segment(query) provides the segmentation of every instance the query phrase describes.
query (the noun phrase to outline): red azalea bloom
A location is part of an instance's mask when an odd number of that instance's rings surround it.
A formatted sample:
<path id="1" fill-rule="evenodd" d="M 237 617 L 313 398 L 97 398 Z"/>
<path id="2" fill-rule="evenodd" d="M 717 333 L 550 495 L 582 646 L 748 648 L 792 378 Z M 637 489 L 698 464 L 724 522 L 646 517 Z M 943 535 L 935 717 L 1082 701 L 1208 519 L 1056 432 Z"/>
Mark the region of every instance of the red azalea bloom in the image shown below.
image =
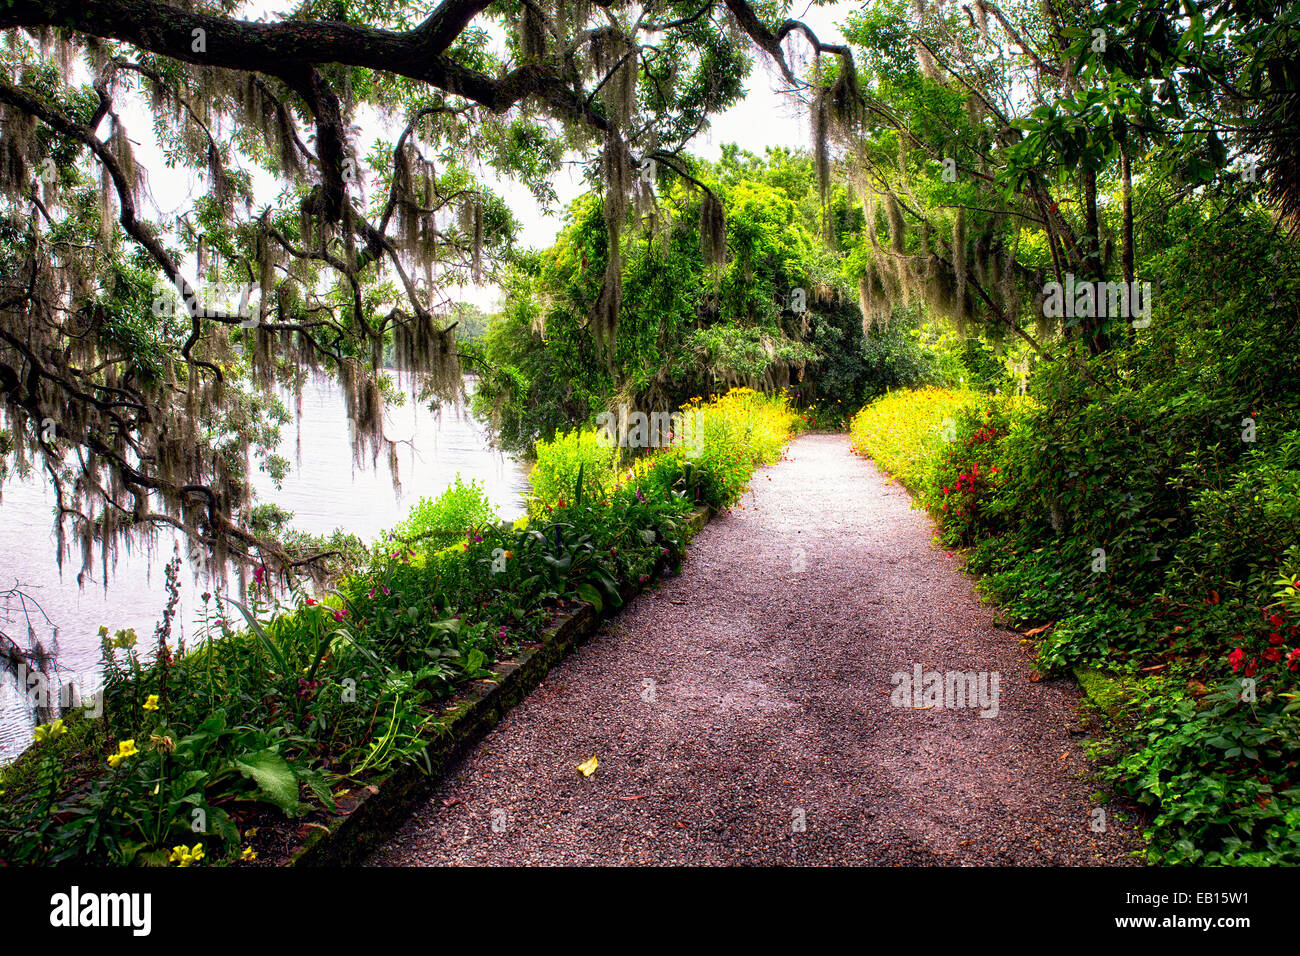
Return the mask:
<path id="1" fill-rule="evenodd" d="M 1273 614 L 1268 619 L 1269 623 L 1274 627 L 1278 627 L 1283 626 L 1284 620 L 1279 614 Z"/>
<path id="2" fill-rule="evenodd" d="M 1300 648 L 1295 648 L 1290 651 L 1286 658 L 1289 670 L 1294 671 L 1300 666 Z"/>
<path id="3" fill-rule="evenodd" d="M 1278 662 L 1281 658 L 1281 650 L 1276 647 L 1270 647 L 1264 651 L 1262 656 L 1267 660 L 1274 663 Z"/>
<path id="4" fill-rule="evenodd" d="M 1275 631 L 1269 634 L 1269 640 L 1270 644 L 1277 645 L 1284 643 L 1284 639 L 1281 634 Z"/>
<path id="5" fill-rule="evenodd" d="M 1228 659 L 1234 672 L 1240 669 L 1242 661 L 1244 658 L 1244 651 L 1239 647 L 1230 653 Z"/>
<path id="6" fill-rule="evenodd" d="M 1258 661 L 1253 657 L 1246 666 L 1245 671 L 1245 677 L 1253 677 L 1258 668 Z"/>

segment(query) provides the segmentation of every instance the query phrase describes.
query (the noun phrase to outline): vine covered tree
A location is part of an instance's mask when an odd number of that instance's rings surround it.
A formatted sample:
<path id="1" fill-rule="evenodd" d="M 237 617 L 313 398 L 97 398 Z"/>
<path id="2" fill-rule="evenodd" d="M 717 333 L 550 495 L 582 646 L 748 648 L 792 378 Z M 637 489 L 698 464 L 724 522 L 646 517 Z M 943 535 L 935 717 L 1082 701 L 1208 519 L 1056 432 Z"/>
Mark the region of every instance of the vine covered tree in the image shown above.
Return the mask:
<path id="1" fill-rule="evenodd" d="M 679 154 L 715 113 L 738 99 L 756 48 L 796 90 L 808 87 L 788 63 L 783 45 L 796 33 L 818 53 L 848 57 L 847 49 L 824 47 L 803 24 L 737 0 L 646 3 L 446 0 L 438 5 L 307 0 L 284 16 L 262 16 L 232 0 L 9 0 L 0 9 L 0 235 L 0 391 L 4 397 L 0 450 L 19 472 L 40 467 L 57 497 L 59 555 L 79 554 L 83 574 L 131 534 L 172 525 L 218 570 L 232 557 L 288 569 L 317 557 L 287 549 L 252 523 L 251 468 L 275 468 L 276 425 L 289 417 L 276 398 L 279 387 L 300 393 L 308 373 L 327 372 L 341 384 L 358 458 L 394 453 L 382 434 L 385 356 L 435 398 L 456 398 L 461 380 L 449 289 L 494 276 L 511 254 L 516 221 L 486 174 L 517 180 L 544 204 L 567 151 L 600 156 L 589 173 L 601 191 L 609 254 L 588 322 L 609 349 L 617 333 L 622 281 L 621 242 L 631 209 L 654 205 L 657 178 L 690 175 Z M 702 254 L 713 262 L 726 255 L 724 211 L 704 188 Z M 150 217 L 150 197 L 188 178 L 193 198 L 177 215 Z M 161 168 L 146 168 L 129 116 L 150 113 Z M 366 145 L 361 128 L 378 117 L 396 120 L 396 139 Z"/>

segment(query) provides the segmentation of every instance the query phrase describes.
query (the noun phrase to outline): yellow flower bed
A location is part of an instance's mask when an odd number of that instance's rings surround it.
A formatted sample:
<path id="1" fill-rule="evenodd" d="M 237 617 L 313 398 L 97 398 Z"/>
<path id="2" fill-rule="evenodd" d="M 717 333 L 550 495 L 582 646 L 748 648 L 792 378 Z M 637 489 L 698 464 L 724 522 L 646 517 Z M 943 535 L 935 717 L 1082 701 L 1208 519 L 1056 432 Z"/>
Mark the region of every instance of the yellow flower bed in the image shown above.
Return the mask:
<path id="1" fill-rule="evenodd" d="M 926 467 L 955 426 L 957 410 L 977 396 L 976 392 L 963 389 L 924 388 L 891 392 L 859 411 L 850 423 L 850 445 L 856 453 L 873 459 L 878 465 L 914 492 L 920 489 Z"/>

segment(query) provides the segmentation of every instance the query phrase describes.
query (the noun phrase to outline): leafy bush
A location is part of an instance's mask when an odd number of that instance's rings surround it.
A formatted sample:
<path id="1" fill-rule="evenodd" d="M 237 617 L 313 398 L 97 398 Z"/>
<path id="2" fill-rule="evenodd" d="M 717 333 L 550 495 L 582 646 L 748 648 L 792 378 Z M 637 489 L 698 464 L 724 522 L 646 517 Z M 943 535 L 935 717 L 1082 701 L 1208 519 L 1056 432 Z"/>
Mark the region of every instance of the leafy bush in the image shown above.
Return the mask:
<path id="1" fill-rule="evenodd" d="M 458 473 L 453 484 L 436 499 L 422 498 L 411 510 L 407 517 L 393 529 L 391 536 L 408 544 L 417 541 L 425 542 L 434 549 L 441 549 L 457 543 L 478 528 L 497 521 L 498 517 L 495 509 L 485 495 L 479 482 L 475 479 L 466 485 Z"/>
<path id="2" fill-rule="evenodd" d="M 620 449 L 614 444 L 604 439 L 601 429 L 577 429 L 556 435 L 553 441 L 540 440 L 535 444 L 536 462 L 529 475 L 532 488 L 530 499 L 537 505 L 552 505 L 575 493 L 581 474 L 584 488 L 593 493 L 601 486 L 611 483 Z"/>
<path id="3" fill-rule="evenodd" d="M 927 471 L 931 468 L 931 460 L 947 440 L 955 436 L 956 416 L 961 407 L 973 398 L 975 393 L 963 390 L 926 388 L 891 393 L 859 411 L 850 423 L 850 446 L 857 453 L 871 458 L 909 489 L 919 491 L 925 487 Z"/>
<path id="4" fill-rule="evenodd" d="M 705 402 L 695 398 L 683 408 L 687 430 L 686 445 L 697 444 L 693 451 L 686 448 L 673 449 L 658 459 L 652 473 L 655 479 L 673 490 L 687 492 L 695 503 L 720 508 L 737 502 L 746 489 L 751 474 L 756 467 L 777 462 L 788 439 L 803 423 L 784 397 L 770 397 L 746 388 L 739 388 Z"/>
<path id="5" fill-rule="evenodd" d="M 944 542 L 953 545 L 968 544 L 979 536 L 995 533 L 1001 525 L 997 503 L 997 493 L 1008 479 L 1002 442 L 1010 433 L 1017 417 L 1026 408 L 1025 400 L 1012 396 L 985 396 L 971 401 L 957 410 L 951 441 L 946 441 L 931 460 L 933 466 L 927 471 L 922 490 L 923 499 L 938 520 Z"/>

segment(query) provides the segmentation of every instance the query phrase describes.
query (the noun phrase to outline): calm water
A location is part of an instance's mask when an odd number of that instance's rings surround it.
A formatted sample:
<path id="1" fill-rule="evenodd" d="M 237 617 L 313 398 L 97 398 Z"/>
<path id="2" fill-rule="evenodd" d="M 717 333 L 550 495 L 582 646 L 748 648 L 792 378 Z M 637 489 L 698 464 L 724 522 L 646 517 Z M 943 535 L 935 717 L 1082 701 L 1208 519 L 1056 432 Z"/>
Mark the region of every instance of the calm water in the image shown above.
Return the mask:
<path id="1" fill-rule="evenodd" d="M 522 495 L 528 487 L 524 465 L 491 449 L 484 429 L 467 414 L 448 410 L 437 416 L 417 402 L 389 410 L 385 432 L 390 439 L 412 441 L 399 446 L 400 493 L 394 491 L 390 471 L 383 456 L 375 469 L 355 469 L 341 396 L 332 383 L 315 383 L 304 389 L 301 420 L 283 427 L 280 453 L 293 464 L 278 491 L 267 476 L 259 474 L 255 483 L 260 501 L 271 501 L 294 513 L 292 525 L 307 532 L 326 533 L 340 527 L 368 542 L 397 523 L 422 496 L 437 496 L 460 474 L 463 480 L 476 479 L 504 519 L 523 514 Z M 97 562 L 94 582 L 78 589 L 79 556 L 68 562 L 60 579 L 51 531 L 53 498 L 42 483 L 6 483 L 0 503 L 0 590 L 18 583 L 37 600 L 59 630 L 55 649 L 64 680 L 93 673 L 99 657 L 98 627 L 134 628 L 146 645 L 165 602 L 163 567 L 172 554 L 174 538 L 161 532 L 152 556 L 138 549 L 122 553 L 105 591 Z M 12 758 L 28 744 L 34 720 L 18 697 L 12 678 L 0 680 L 0 762 Z M 204 589 L 183 569 L 179 629 L 191 644 L 195 630 L 194 610 Z M 21 644 L 26 628 L 12 621 L 0 626 Z"/>

